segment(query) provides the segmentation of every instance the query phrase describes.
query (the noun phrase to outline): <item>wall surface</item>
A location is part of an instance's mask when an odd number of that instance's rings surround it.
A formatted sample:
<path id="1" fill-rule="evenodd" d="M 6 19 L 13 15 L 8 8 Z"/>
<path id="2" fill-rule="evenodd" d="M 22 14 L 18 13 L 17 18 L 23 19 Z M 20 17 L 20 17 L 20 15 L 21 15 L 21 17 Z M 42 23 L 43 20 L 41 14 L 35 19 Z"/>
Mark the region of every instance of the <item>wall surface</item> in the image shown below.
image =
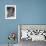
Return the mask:
<path id="1" fill-rule="evenodd" d="M 0 0 L 0 44 L 7 44 L 8 43 L 8 39 L 7 39 L 9 32 L 16 32 L 16 35 L 18 31 L 17 28 L 17 24 L 46 24 L 46 0 L 13 0 L 15 1 L 11 0 Z M 12 4 L 12 5 L 16 4 L 16 20 L 6 20 L 5 17 L 5 5 L 7 4 Z M 16 42 L 17 44 L 17 40 L 16 38 Z"/>

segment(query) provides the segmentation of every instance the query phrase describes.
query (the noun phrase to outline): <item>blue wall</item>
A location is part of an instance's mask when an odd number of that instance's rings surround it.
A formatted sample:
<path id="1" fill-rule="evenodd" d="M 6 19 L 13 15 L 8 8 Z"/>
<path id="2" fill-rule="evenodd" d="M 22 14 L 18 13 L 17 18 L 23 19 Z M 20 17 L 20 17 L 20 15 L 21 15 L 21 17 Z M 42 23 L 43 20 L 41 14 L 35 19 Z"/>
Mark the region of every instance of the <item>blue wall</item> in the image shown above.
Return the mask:
<path id="1" fill-rule="evenodd" d="M 11 32 L 15 31 L 17 35 L 18 30 L 17 29 L 17 24 L 46 24 L 46 0 L 13 0 L 15 1 L 11 0 L 0 0 L 0 44 L 3 43 L 8 43 L 8 41 L 7 37 L 9 33 L 10 32 Z M 16 14 L 16 20 L 6 20 L 5 17 L 5 6 L 6 4 L 10 4 L 14 5 L 15 3 L 16 7 L 16 12 L 17 16 Z M 16 42 L 17 44 L 17 39 Z"/>

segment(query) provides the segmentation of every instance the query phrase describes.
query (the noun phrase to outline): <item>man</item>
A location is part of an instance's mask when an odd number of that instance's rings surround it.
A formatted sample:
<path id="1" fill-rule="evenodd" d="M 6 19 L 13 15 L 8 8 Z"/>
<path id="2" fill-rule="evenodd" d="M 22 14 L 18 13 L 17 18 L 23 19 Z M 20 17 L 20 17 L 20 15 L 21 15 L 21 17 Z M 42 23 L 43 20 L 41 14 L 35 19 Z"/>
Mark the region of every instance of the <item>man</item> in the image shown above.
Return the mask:
<path id="1" fill-rule="evenodd" d="M 14 17 L 14 13 L 15 9 L 14 7 L 7 7 L 7 17 Z"/>

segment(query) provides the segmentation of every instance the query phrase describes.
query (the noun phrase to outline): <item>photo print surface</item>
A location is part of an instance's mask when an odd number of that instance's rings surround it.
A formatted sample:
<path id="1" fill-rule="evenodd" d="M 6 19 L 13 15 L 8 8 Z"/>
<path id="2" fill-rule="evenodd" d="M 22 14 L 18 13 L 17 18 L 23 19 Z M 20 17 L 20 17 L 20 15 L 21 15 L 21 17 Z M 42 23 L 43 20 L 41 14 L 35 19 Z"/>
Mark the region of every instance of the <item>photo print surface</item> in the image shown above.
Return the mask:
<path id="1" fill-rule="evenodd" d="M 29 25 L 25 24 L 22 24 L 21 26 L 20 24 L 18 28 L 21 28 L 17 31 L 21 31 L 20 32 L 20 40 L 24 40 L 25 38 L 25 40 L 38 41 L 46 41 L 46 25 L 31 25 L 27 24 Z M 19 33 L 19 32 L 18 32 L 18 33 Z"/>
<path id="2" fill-rule="evenodd" d="M 5 19 L 16 19 L 16 5 L 5 5 Z"/>

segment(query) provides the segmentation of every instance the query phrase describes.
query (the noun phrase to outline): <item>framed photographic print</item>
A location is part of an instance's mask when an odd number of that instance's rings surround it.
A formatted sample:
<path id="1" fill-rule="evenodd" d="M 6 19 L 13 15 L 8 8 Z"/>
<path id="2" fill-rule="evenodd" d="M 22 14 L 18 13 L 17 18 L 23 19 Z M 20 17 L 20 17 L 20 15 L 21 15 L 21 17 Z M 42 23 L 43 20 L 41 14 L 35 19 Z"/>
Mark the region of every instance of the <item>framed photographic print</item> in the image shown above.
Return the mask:
<path id="1" fill-rule="evenodd" d="M 16 5 L 5 5 L 5 19 L 16 19 Z"/>
<path id="2" fill-rule="evenodd" d="M 25 40 L 38 41 L 46 41 L 46 25 L 42 24 L 19 24 L 18 27 L 18 41 L 20 42 L 21 40 Z"/>

